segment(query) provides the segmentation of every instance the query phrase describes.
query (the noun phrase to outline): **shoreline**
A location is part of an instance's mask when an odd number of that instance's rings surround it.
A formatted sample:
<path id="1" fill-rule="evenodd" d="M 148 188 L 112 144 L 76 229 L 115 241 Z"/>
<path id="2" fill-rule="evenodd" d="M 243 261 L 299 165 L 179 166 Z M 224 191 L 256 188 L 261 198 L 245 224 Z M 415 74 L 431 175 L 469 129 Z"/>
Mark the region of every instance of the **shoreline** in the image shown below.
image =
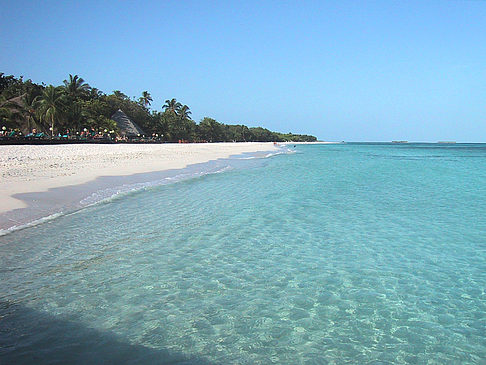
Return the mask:
<path id="1" fill-rule="evenodd" d="M 0 161 L 2 168 L 0 186 L 0 232 L 7 232 L 57 214 L 81 209 L 80 201 L 99 191 L 109 191 L 115 189 L 117 194 L 120 187 L 148 183 L 160 186 L 165 179 L 171 180 L 176 175 L 193 166 L 192 173 L 197 169 L 210 169 L 204 173 L 218 172 L 209 170 L 218 168 L 216 161 L 239 155 L 272 152 L 278 152 L 280 147 L 270 143 L 249 142 L 245 143 L 130 145 L 92 145 L 0 146 Z"/>

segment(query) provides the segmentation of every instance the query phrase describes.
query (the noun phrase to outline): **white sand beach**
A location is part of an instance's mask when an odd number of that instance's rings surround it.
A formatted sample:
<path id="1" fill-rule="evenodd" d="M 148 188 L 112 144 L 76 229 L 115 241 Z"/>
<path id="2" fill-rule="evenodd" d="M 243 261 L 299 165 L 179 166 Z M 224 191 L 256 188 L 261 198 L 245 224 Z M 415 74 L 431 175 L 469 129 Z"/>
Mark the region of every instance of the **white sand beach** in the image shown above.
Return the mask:
<path id="1" fill-rule="evenodd" d="M 26 203 L 12 196 L 16 194 L 41 192 L 60 187 L 83 184 L 102 176 L 121 176 L 173 169 L 179 169 L 194 164 L 245 153 L 249 153 L 261 151 L 273 151 L 278 148 L 271 143 L 221 143 L 209 144 L 95 144 L 49 145 L 20 145 L 0 146 L 0 215 L 13 210 L 27 207 Z"/>

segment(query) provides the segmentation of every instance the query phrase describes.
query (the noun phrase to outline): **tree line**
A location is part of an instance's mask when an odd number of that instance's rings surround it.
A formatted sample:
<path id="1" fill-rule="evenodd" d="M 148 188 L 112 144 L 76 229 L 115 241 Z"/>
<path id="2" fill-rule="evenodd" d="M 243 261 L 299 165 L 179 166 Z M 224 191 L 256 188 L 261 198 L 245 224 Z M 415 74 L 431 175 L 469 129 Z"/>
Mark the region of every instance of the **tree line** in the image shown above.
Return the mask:
<path id="1" fill-rule="evenodd" d="M 10 129 L 16 129 L 25 134 L 34 129 L 44 132 L 49 135 L 55 135 L 66 131 L 77 132 L 87 129 L 98 131 L 106 130 L 118 132 L 117 123 L 110 118 L 119 108 L 149 135 L 157 135 L 162 141 L 173 142 L 181 141 L 202 142 L 256 141 L 261 142 L 275 141 L 279 142 L 296 141 L 317 141 L 315 136 L 273 132 L 263 127 L 248 127 L 242 124 L 224 124 L 206 116 L 198 123 L 192 120 L 190 108 L 173 98 L 166 100 L 161 111 L 151 110 L 152 98 L 148 91 L 143 91 L 139 98 L 130 98 L 119 89 L 107 94 L 88 84 L 78 75 L 71 75 L 59 86 L 40 84 L 11 75 L 0 74 L 0 125 Z"/>

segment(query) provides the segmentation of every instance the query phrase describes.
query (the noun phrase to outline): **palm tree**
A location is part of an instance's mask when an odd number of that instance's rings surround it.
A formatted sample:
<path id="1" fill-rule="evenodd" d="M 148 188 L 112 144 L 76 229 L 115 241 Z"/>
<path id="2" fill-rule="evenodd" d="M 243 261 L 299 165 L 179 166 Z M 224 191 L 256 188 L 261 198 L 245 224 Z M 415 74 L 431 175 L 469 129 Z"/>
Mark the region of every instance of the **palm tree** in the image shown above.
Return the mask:
<path id="1" fill-rule="evenodd" d="M 114 96 L 120 99 L 127 100 L 129 100 L 129 97 L 122 92 L 118 90 L 114 90 L 113 93 Z"/>
<path id="2" fill-rule="evenodd" d="M 71 103 L 66 110 L 66 119 L 68 123 L 67 124 L 70 129 L 74 129 L 74 131 L 80 131 L 82 122 L 86 119 L 86 114 L 83 110 L 80 104 L 81 103 Z"/>
<path id="3" fill-rule="evenodd" d="M 179 110 L 179 117 L 182 119 L 186 119 L 191 120 L 190 114 L 192 114 L 192 113 L 187 105 L 183 105 Z"/>
<path id="4" fill-rule="evenodd" d="M 199 129 L 202 137 L 206 140 L 210 142 L 217 142 L 222 140 L 222 124 L 211 118 L 205 117 L 199 124 Z"/>
<path id="5" fill-rule="evenodd" d="M 8 120 L 12 124 L 19 126 L 25 121 L 27 123 L 23 127 L 30 131 L 33 127 L 38 128 L 35 118 L 36 109 L 35 94 L 34 90 L 29 90 L 21 96 L 6 100 L 2 95 L 0 105 L 0 115 L 4 120 Z"/>
<path id="6" fill-rule="evenodd" d="M 172 113 L 177 114 L 182 106 L 182 104 L 178 102 L 176 102 L 178 101 L 174 98 L 170 100 L 166 100 L 165 103 L 162 108 L 169 111 L 174 112 Z"/>
<path id="7" fill-rule="evenodd" d="M 64 80 L 64 89 L 67 95 L 68 95 L 73 99 L 86 95 L 89 91 L 90 87 L 84 80 L 77 75 L 71 76 L 73 75 L 69 74 L 69 82 L 68 80 Z"/>
<path id="8" fill-rule="evenodd" d="M 142 105 L 146 107 L 151 105 L 151 103 L 153 100 L 149 92 L 148 91 L 144 91 L 143 90 L 142 95 L 139 99 L 139 100 Z"/>
<path id="9" fill-rule="evenodd" d="M 103 95 L 103 92 L 98 89 L 94 87 L 91 87 L 89 90 L 88 96 L 88 100 L 91 99 L 97 99 Z"/>
<path id="10" fill-rule="evenodd" d="M 29 132 L 34 128 L 38 128 L 37 121 L 37 112 L 39 107 L 39 103 L 35 94 L 32 90 L 23 95 L 22 100 L 21 112 L 24 116 L 27 122 L 27 128 Z"/>
<path id="11" fill-rule="evenodd" d="M 64 102 L 61 88 L 48 85 L 36 99 L 38 102 L 41 120 L 45 122 L 50 124 L 51 136 L 55 135 L 54 134 L 54 129 L 55 125 L 59 120 L 64 108 Z"/>

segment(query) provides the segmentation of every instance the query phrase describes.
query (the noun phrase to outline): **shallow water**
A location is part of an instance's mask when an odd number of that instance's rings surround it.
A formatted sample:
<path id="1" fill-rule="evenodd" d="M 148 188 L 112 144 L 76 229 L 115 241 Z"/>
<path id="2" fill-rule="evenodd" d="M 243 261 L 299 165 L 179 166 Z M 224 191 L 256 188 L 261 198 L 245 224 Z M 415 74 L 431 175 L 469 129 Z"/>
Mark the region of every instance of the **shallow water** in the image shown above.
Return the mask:
<path id="1" fill-rule="evenodd" d="M 246 162 L 246 166 L 165 186 L 150 187 L 42 224 L 0 237 L 0 324 L 0 363 L 77 363 L 96 362 L 244 364 L 401 363 L 484 363 L 486 356 L 486 145 L 346 144 L 296 147 L 297 153 Z"/>

